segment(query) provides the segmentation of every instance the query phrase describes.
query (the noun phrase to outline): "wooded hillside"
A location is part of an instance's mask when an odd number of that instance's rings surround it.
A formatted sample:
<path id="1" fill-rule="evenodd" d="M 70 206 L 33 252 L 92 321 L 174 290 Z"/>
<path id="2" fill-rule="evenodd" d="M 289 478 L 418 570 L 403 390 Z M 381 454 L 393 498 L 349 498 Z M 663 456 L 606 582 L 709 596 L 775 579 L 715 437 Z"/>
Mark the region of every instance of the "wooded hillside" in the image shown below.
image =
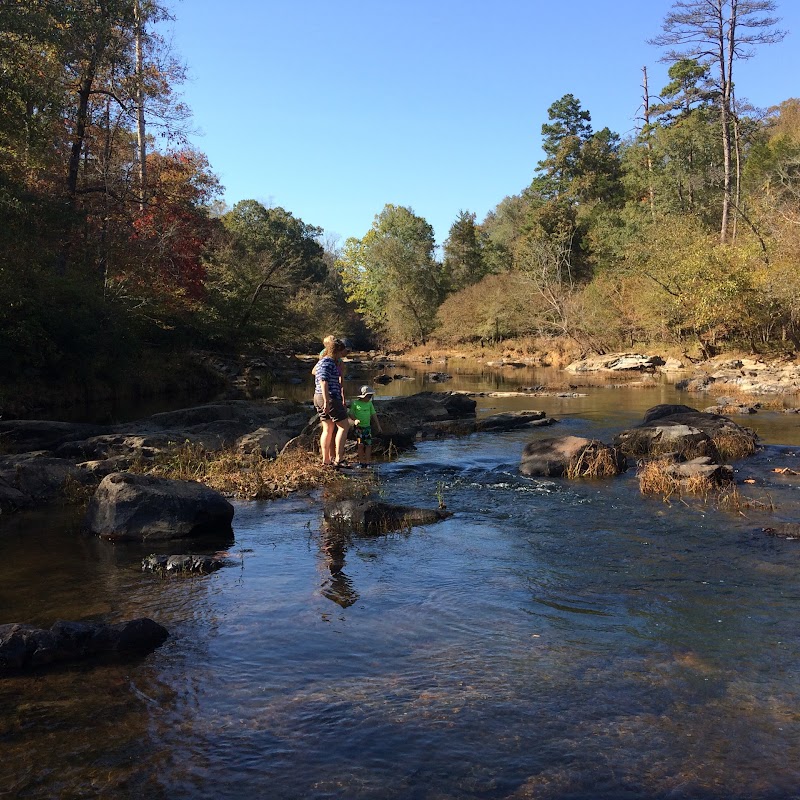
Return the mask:
<path id="1" fill-rule="evenodd" d="M 0 5 L 0 375 L 5 382 L 33 377 L 56 381 L 125 380 L 133 365 L 155 353 L 187 353 L 192 347 L 241 350 L 279 344 L 315 346 L 328 331 L 357 336 L 360 344 L 454 343 L 511 337 L 568 337 L 584 349 L 606 350 L 641 343 L 668 342 L 706 354 L 730 347 L 786 352 L 800 347 L 800 100 L 789 98 L 772 109 L 756 109 L 735 94 L 734 73 L 750 55 L 782 37 L 769 0 L 675 2 L 652 51 L 669 62 L 669 84 L 654 91 L 643 70 L 641 121 L 636 135 L 624 140 L 605 126 L 597 130 L 591 113 L 570 93 L 541 110 L 543 159 L 519 179 L 522 190 L 503 199 L 481 222 L 468 209 L 458 212 L 440 253 L 431 226 L 411 209 L 387 202 L 362 239 L 349 239 L 340 249 L 325 240 L 323 230 L 283 210 L 245 199 L 230 209 L 220 201 L 222 189 L 206 156 L 189 145 L 189 113 L 179 96 L 184 69 L 158 32 L 168 12 L 158 0 L 4 0 Z"/>

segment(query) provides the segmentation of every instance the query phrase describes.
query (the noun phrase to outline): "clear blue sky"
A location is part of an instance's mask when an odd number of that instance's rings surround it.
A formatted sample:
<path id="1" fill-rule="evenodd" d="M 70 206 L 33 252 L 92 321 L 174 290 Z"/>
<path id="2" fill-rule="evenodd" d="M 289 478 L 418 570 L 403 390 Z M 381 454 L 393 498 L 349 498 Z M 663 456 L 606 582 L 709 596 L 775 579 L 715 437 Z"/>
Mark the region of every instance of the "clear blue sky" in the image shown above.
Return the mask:
<path id="1" fill-rule="evenodd" d="M 607 126 L 624 136 L 634 131 L 641 103 L 642 67 L 647 64 L 652 95 L 665 85 L 666 67 L 658 62 L 661 52 L 645 40 L 657 35 L 672 0 L 391 0 L 227 0 L 170 0 L 176 20 L 170 27 L 175 51 L 188 68 L 190 78 L 182 90 L 200 133 L 191 139 L 205 153 L 224 186 L 228 204 L 250 198 L 286 209 L 304 221 L 342 238 L 363 236 L 386 203 L 409 206 L 432 225 L 441 245 L 460 209 L 474 211 L 480 222 L 505 196 L 518 193 L 529 183 L 541 154 L 541 127 L 550 103 L 572 92 L 591 113 L 595 130 Z M 778 12 L 789 35 L 782 43 L 761 48 L 754 58 L 736 66 L 737 96 L 764 108 L 800 94 L 800 1 L 778 0 Z"/>

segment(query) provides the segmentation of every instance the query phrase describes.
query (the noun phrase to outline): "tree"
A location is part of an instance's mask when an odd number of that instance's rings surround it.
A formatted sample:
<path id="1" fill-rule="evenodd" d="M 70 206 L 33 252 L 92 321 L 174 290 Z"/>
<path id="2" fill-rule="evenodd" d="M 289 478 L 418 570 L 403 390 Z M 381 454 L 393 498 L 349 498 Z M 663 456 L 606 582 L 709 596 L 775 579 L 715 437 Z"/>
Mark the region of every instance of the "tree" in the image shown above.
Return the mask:
<path id="1" fill-rule="evenodd" d="M 717 201 L 722 180 L 720 140 L 716 132 L 714 104 L 718 94 L 709 86 L 708 67 L 692 59 L 681 59 L 670 66 L 668 73 L 671 80 L 661 91 L 662 102 L 651 107 L 651 114 L 658 116 L 656 122 L 650 128 L 649 139 L 652 149 L 652 179 L 657 189 L 654 207 L 661 213 L 686 213 L 699 215 L 705 223 L 714 226 L 719 224 L 719 209 Z"/>
<path id="2" fill-rule="evenodd" d="M 662 60 L 675 62 L 689 58 L 712 69 L 712 84 L 717 94 L 720 138 L 723 156 L 723 182 L 720 230 L 720 241 L 724 244 L 728 235 L 730 211 L 733 198 L 733 146 L 735 138 L 734 67 L 736 61 L 753 57 L 753 46 L 781 41 L 786 33 L 775 28 L 778 19 L 769 15 L 777 9 L 774 0 L 676 0 L 662 23 L 663 34 L 651 40 L 654 45 L 671 48 Z"/>
<path id="3" fill-rule="evenodd" d="M 450 229 L 448 238 L 444 246 L 444 273 L 449 279 L 452 290 L 457 291 L 480 280 L 487 272 L 483 254 L 483 244 L 479 229 L 475 222 L 476 214 L 461 210 Z"/>
<path id="4" fill-rule="evenodd" d="M 434 258 L 435 241 L 432 227 L 409 208 L 387 204 L 374 221 L 371 230 L 361 239 L 351 238 L 347 240 L 338 263 L 347 296 L 371 327 L 393 341 L 405 343 L 424 343 L 433 327 L 436 310 L 446 294 L 446 285 L 441 265 Z"/>
<path id="5" fill-rule="evenodd" d="M 307 224 L 281 207 L 267 208 L 255 200 L 243 200 L 221 217 L 223 228 L 209 257 L 211 303 L 216 306 L 222 336 L 250 342 L 259 338 L 270 339 L 282 334 L 301 333 L 309 321 L 306 317 L 296 325 L 290 306 L 293 298 L 308 288 L 323 285 L 328 277 L 323 248 L 318 240 L 322 233 L 321 229 Z"/>
<path id="6" fill-rule="evenodd" d="M 618 135 L 606 128 L 594 133 L 591 124 L 591 115 L 572 94 L 567 94 L 551 105 L 548 111 L 549 122 L 542 125 L 543 147 L 546 156 L 537 166 L 537 174 L 526 193 L 529 202 L 524 233 L 524 249 L 542 250 L 537 242 L 558 252 L 568 280 L 589 276 L 592 266 L 586 235 L 592 224 L 593 217 L 601 207 L 620 208 L 624 199 Z"/>

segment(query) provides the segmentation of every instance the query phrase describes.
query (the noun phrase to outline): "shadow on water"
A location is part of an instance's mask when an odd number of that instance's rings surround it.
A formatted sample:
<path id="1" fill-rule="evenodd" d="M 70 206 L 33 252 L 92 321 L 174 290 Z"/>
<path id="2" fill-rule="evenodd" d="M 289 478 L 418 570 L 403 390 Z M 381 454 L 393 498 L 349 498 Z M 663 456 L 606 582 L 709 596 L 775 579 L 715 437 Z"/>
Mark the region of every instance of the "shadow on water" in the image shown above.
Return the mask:
<path id="1" fill-rule="evenodd" d="M 536 800 L 618 800 L 622 798 L 761 800 L 797 797 L 800 784 L 800 640 L 795 619 L 800 590 L 800 543 L 763 535 L 765 520 L 800 520 L 798 479 L 775 468 L 800 468 L 797 420 L 755 415 L 768 445 L 753 458 L 736 464 L 741 491 L 770 494 L 776 511 L 727 512 L 696 501 L 665 502 L 640 496 L 633 471 L 611 481 L 569 481 L 521 477 L 516 468 L 528 438 L 573 433 L 603 438 L 640 417 L 644 408 L 678 395 L 663 386 L 653 390 L 595 390 L 583 398 L 479 398 L 480 413 L 538 407 L 563 420 L 556 428 L 421 442 L 416 450 L 377 468 L 382 495 L 390 502 L 425 507 L 444 501 L 455 516 L 433 525 L 378 537 L 327 536 L 318 498 L 300 497 L 273 503 L 235 503 L 233 566 L 199 578 L 172 580 L 140 572 L 142 550 L 83 537 L 69 511 L 0 521 L 0 622 L 23 621 L 46 626 L 59 617 L 113 621 L 149 615 L 170 629 L 169 641 L 146 659 L 116 664 L 84 664 L 0 681 L 0 797 L 292 798 Z"/>

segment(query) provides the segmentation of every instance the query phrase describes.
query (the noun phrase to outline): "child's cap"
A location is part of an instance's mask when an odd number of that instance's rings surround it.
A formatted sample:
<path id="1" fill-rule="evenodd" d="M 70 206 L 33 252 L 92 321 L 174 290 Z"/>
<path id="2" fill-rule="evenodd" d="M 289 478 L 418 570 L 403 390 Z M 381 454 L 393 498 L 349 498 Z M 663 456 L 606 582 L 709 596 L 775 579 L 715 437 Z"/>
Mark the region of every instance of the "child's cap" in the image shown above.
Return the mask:
<path id="1" fill-rule="evenodd" d="M 371 396 L 375 394 L 374 390 L 368 385 L 363 385 L 360 389 L 359 399 L 363 399 L 367 397 L 367 396 Z"/>

